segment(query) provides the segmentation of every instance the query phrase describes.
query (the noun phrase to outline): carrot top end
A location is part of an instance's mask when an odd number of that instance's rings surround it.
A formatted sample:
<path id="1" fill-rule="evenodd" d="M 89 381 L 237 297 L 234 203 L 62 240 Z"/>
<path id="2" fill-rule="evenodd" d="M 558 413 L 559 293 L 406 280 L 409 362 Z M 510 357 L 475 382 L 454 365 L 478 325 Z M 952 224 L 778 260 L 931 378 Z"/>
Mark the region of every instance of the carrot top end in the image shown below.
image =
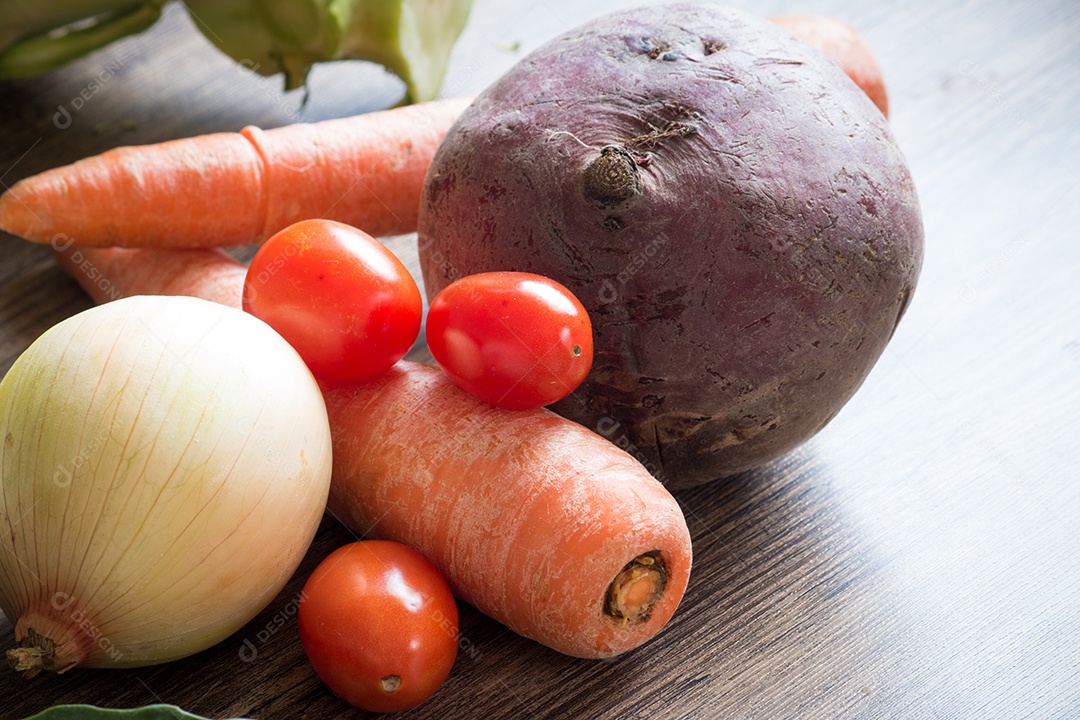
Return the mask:
<path id="1" fill-rule="evenodd" d="M 654 550 L 639 555 L 625 565 L 608 586 L 604 610 L 609 617 L 626 625 L 646 623 L 656 602 L 662 597 L 667 584 L 668 575 L 663 557 L 659 550 Z"/>

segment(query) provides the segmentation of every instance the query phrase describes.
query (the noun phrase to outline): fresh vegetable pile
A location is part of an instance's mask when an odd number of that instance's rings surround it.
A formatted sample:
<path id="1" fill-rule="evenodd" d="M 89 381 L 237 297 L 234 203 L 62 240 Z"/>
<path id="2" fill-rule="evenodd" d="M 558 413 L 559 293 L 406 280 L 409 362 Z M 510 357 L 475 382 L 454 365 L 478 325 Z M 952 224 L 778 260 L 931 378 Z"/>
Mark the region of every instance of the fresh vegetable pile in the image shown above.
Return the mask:
<path id="1" fill-rule="evenodd" d="M 222 639 L 260 611 L 295 571 L 325 510 L 367 539 L 332 552 L 307 580 L 297 611 L 300 637 L 315 672 L 348 703 L 375 711 L 405 710 L 429 698 L 450 674 L 457 651 L 457 598 L 548 647 L 579 658 L 611 658 L 647 643 L 672 619 L 688 585 L 693 550 L 682 508 L 664 485 L 693 484 L 763 462 L 808 437 L 835 413 L 870 369 L 911 297 L 921 260 L 921 224 L 910 178 L 886 124 L 887 97 L 874 61 L 854 30 L 832 20 L 794 16 L 771 23 L 711 6 L 677 6 L 609 16 L 542 47 L 478 98 L 430 102 L 325 124 L 212 135 L 108 153 L 25 179 L 0 197 L 0 229 L 53 245 L 56 260 L 100 305 L 61 323 L 36 340 L 0 383 L 0 545 L 0 606 L 17 626 L 11 665 L 30 674 L 82 666 L 129 667 L 181 658 Z M 374 237 L 418 230 L 428 311 L 410 271 Z M 435 366 L 404 361 L 423 329 Z M 247 268 L 217 247 L 262 243 Z M 845 72 L 782 27 L 819 45 Z"/>

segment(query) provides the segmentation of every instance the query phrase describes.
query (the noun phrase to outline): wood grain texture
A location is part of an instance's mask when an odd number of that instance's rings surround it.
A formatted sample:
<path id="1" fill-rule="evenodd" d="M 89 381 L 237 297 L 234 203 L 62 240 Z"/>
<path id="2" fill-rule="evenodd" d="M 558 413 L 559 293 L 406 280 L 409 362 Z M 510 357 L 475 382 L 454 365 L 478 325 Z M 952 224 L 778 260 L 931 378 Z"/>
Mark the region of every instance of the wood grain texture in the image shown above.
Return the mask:
<path id="1" fill-rule="evenodd" d="M 678 495 L 693 536 L 696 567 L 682 608 L 656 641 L 611 662 L 572 660 L 520 638 L 463 605 L 460 656 L 449 681 L 432 700 L 403 718 L 1080 718 L 1080 296 L 1077 292 L 1080 216 L 1080 4 L 1064 0 L 1017 4 L 990 0 L 943 4 L 920 0 L 867 4 L 843 0 L 746 2 L 730 3 L 763 14 L 832 13 L 860 29 L 877 56 L 889 87 L 892 125 L 911 165 L 924 211 L 928 256 L 908 315 L 866 384 L 830 426 L 810 443 L 770 466 Z M 177 7 L 153 31 L 38 80 L 0 82 L 0 182 L 7 186 L 22 177 L 121 144 L 151 142 L 198 133 L 340 116 L 391 105 L 399 86 L 373 68 L 337 66 L 316 72 L 308 105 L 217 55 Z M 0 718 L 20 718 L 57 703 L 87 702 L 122 708 L 166 701 L 212 718 L 364 718 L 325 690 L 304 659 L 295 628 L 296 597 L 319 559 L 353 536 L 329 518 L 295 578 L 259 616 L 229 640 L 191 658 L 159 667 L 122 671 L 81 671 L 29 681 L 0 672 Z M 605 10 L 635 6 L 639 0 L 503 2 L 476 0 L 474 15 L 447 77 L 446 95 L 477 92 L 538 43 Z M 90 305 L 80 290 L 54 267 L 47 250 L 0 234 L 0 372 L 48 326 Z M 411 237 L 389 241 L 415 269 Z M 0 644 L 12 642 L 12 626 L 0 617 Z M 64 129 L 53 122 L 62 106 L 72 118 Z"/>

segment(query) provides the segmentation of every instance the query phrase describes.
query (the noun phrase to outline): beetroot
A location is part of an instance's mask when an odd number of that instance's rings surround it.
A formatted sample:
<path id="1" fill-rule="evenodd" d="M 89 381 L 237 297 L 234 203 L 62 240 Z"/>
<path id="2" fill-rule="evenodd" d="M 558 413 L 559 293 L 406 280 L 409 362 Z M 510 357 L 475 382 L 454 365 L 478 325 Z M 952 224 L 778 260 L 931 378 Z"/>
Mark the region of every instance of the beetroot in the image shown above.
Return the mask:
<path id="1" fill-rule="evenodd" d="M 751 468 L 790 450 L 820 430 L 856 391 L 884 349 L 911 298 L 921 264 L 923 231 L 914 185 L 886 120 L 859 88 L 825 56 L 763 18 L 711 5 L 653 6 L 610 15 L 567 33 L 533 52 L 477 98 L 448 134 L 429 169 L 419 217 L 421 265 L 429 298 L 458 276 L 492 270 L 519 270 L 547 275 L 569 287 L 589 310 L 595 333 L 594 369 L 578 391 L 552 408 L 623 445 L 671 488 L 693 485 Z"/>

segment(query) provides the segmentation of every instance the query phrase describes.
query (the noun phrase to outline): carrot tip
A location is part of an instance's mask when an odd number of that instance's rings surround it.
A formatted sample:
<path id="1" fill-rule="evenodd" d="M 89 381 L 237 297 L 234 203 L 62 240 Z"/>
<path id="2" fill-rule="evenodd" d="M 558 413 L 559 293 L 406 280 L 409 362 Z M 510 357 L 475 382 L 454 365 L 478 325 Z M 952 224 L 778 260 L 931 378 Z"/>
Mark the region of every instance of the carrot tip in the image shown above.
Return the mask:
<path id="1" fill-rule="evenodd" d="M 609 586 L 607 592 L 605 611 L 612 618 L 626 624 L 637 624 L 646 622 L 649 618 L 653 606 L 662 596 L 667 583 L 667 571 L 662 555 L 657 549 L 638 556 L 625 565 Z"/>
<path id="2" fill-rule="evenodd" d="M 33 213 L 26 207 L 21 198 L 10 190 L 0 195 L 0 230 L 19 236 L 26 236 L 35 225 Z"/>

